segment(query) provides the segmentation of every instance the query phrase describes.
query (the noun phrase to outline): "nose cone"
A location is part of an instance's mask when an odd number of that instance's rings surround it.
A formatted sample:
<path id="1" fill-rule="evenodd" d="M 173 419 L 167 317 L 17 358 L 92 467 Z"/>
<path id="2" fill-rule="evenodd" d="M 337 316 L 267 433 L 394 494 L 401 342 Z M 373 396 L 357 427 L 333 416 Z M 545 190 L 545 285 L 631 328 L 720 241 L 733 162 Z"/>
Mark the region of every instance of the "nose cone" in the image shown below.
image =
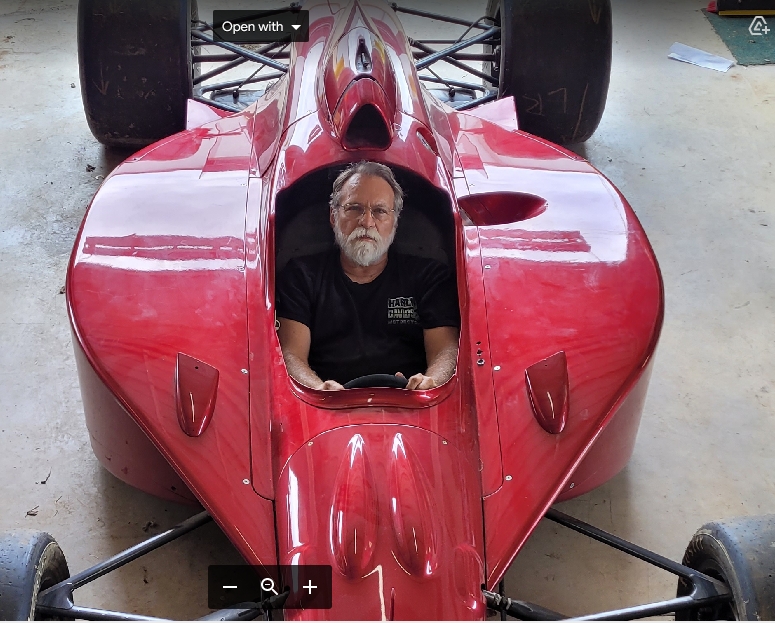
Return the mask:
<path id="1" fill-rule="evenodd" d="M 329 51 L 322 77 L 322 95 L 332 126 L 343 147 L 348 150 L 367 149 L 387 149 L 393 139 L 393 124 L 396 114 L 396 77 L 384 43 L 357 1 L 350 6 L 349 11 L 339 24 L 340 35 Z"/>

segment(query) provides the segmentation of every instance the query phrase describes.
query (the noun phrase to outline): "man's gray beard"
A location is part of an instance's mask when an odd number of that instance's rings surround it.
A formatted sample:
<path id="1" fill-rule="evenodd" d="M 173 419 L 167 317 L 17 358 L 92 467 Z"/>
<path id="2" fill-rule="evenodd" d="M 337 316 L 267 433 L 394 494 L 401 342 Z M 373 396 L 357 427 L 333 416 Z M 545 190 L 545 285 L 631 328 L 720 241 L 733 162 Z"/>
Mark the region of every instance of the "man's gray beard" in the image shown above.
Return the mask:
<path id="1" fill-rule="evenodd" d="M 371 266 L 379 262 L 387 252 L 394 239 L 397 227 L 395 225 L 387 237 L 381 236 L 375 227 L 367 228 L 358 225 L 346 238 L 339 225 L 338 218 L 334 223 L 334 230 L 336 242 L 347 258 L 356 264 L 363 267 Z M 359 236 L 369 236 L 374 242 L 356 240 Z"/>

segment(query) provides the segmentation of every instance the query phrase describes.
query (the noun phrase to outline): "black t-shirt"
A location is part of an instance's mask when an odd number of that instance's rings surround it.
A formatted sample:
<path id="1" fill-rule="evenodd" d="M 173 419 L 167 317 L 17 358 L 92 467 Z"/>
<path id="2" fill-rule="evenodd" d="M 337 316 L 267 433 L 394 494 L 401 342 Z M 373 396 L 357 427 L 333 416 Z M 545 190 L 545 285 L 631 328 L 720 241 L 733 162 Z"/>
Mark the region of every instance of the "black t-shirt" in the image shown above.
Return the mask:
<path id="1" fill-rule="evenodd" d="M 407 377 L 427 369 L 422 330 L 445 326 L 459 327 L 459 312 L 455 282 L 449 269 L 433 260 L 400 254 L 390 249 L 386 267 L 374 281 L 363 284 L 354 283 L 343 272 L 338 248 L 332 251 L 291 260 L 278 277 L 276 287 L 276 316 L 304 323 L 312 331 L 309 364 L 321 379 L 344 383 L 357 377 L 375 373 L 394 374 L 400 371 Z"/>

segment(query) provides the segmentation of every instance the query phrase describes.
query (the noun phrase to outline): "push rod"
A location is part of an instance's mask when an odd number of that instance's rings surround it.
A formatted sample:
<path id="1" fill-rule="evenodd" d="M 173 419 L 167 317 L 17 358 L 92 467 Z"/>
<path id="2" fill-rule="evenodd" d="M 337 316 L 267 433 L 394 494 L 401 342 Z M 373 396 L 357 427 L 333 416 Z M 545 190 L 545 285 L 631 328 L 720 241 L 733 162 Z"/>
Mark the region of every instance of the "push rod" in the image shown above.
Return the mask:
<path id="1" fill-rule="evenodd" d="M 448 58 L 442 59 L 449 64 L 454 66 L 487 82 L 494 86 L 498 86 L 499 79 L 472 68 L 458 61 Z"/>
<path id="2" fill-rule="evenodd" d="M 563 513 L 554 509 L 549 509 L 545 515 L 548 519 L 598 541 L 681 577 L 690 579 L 699 575 L 697 571 L 623 539 Z M 713 579 L 702 575 L 711 581 Z"/>
<path id="3" fill-rule="evenodd" d="M 493 91 L 477 99 L 468 101 L 459 106 L 454 106 L 455 110 L 467 110 L 488 102 L 496 100 L 498 96 L 497 92 Z"/>
<path id="4" fill-rule="evenodd" d="M 174 540 L 213 520 L 207 512 L 204 511 L 167 530 L 123 551 L 108 559 L 91 567 L 44 591 L 41 596 L 50 591 L 53 592 L 58 586 L 66 584 L 71 586 L 72 591 L 128 563 Z"/>
<path id="5" fill-rule="evenodd" d="M 201 92 L 205 93 L 219 90 L 232 88 L 243 85 L 258 83 L 282 77 L 285 73 L 280 72 L 260 75 L 245 81 L 244 79 L 240 79 L 214 84 L 210 84 L 202 87 Z"/>
<path id="6" fill-rule="evenodd" d="M 250 51 L 238 46 L 222 41 L 216 41 L 212 38 L 196 30 L 192 30 L 191 35 L 197 39 L 204 41 L 222 48 L 239 55 L 249 60 L 269 66 L 280 71 L 287 72 L 287 66 L 259 53 Z"/>
<path id="7" fill-rule="evenodd" d="M 422 39 L 418 40 L 414 40 L 420 43 L 431 45 L 449 45 L 457 43 L 461 40 L 459 39 Z"/>
<path id="8" fill-rule="evenodd" d="M 260 54 L 265 54 L 273 49 L 285 44 L 282 42 L 271 42 L 263 46 L 257 50 L 255 50 L 255 53 Z M 218 45 L 219 42 L 211 43 L 207 41 L 197 39 L 191 41 L 191 45 L 195 47 L 200 46 Z M 202 32 L 198 29 L 192 29 L 192 36 L 194 32 Z"/>
<path id="9" fill-rule="evenodd" d="M 608 620 L 613 621 L 630 620 L 662 615 L 691 608 L 695 608 L 725 600 L 725 598 L 711 597 L 696 599 L 690 596 L 685 596 L 669 600 L 598 613 L 573 618 L 572 621 L 587 621 Z"/>
<path id="10" fill-rule="evenodd" d="M 90 620 L 160 620 L 145 616 L 77 606 L 73 605 L 73 591 L 82 586 L 188 533 L 212 520 L 206 510 L 167 530 L 127 549 L 41 592 L 38 596 L 35 609 L 43 614 Z"/>
<path id="11" fill-rule="evenodd" d="M 484 32 L 467 39 L 463 40 L 444 49 L 430 54 L 416 63 L 417 70 L 419 70 L 454 53 L 481 42 L 500 32 L 500 27 L 494 26 Z M 419 48 L 427 52 L 433 52 L 426 46 L 422 46 L 418 45 Z"/>
<path id="12" fill-rule="evenodd" d="M 655 603 L 636 606 L 580 617 L 576 620 L 624 620 L 654 616 L 720 602 L 729 601 L 733 599 L 730 589 L 722 583 L 687 566 L 683 565 L 563 513 L 555 509 L 550 509 L 546 514 L 547 518 L 557 523 L 632 556 L 690 581 L 693 589 L 690 595 Z"/>
<path id="13" fill-rule="evenodd" d="M 395 3 L 390 3 L 394 11 L 401 12 L 417 16 L 460 25 L 482 29 L 486 29 L 487 27 L 477 23 L 472 23 L 463 19 L 433 13 L 406 7 L 399 6 Z"/>
<path id="14" fill-rule="evenodd" d="M 233 53 L 225 54 L 208 54 L 204 53 L 202 54 L 198 54 L 192 57 L 193 62 L 205 63 L 228 62 L 242 58 L 241 56 Z"/>
<path id="15" fill-rule="evenodd" d="M 245 63 L 247 59 L 240 57 L 237 59 L 225 64 L 205 73 L 201 74 L 193 79 L 193 84 L 196 85 L 213 77 L 221 74 L 227 71 Z M 198 62 L 208 62 L 199 60 Z"/>
<path id="16" fill-rule="evenodd" d="M 476 61 L 493 62 L 499 60 L 499 56 L 494 54 L 484 53 L 456 53 L 449 55 L 450 59 L 462 61 Z M 414 52 L 413 56 L 418 59 L 424 58 L 430 53 L 421 51 L 419 52 Z"/>
<path id="17" fill-rule="evenodd" d="M 419 79 L 423 81 L 461 88 L 479 91 L 488 91 L 488 89 L 481 84 L 477 84 L 453 80 L 444 79 L 430 76 L 418 75 Z"/>

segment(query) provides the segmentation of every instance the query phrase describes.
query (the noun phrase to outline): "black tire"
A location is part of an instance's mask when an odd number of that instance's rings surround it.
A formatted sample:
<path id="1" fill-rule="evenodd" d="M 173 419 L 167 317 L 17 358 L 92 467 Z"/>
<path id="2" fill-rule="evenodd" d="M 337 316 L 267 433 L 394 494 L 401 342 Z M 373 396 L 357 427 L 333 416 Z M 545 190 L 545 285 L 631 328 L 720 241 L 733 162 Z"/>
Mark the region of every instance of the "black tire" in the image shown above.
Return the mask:
<path id="1" fill-rule="evenodd" d="M 499 78 L 499 97 L 514 96 L 520 129 L 559 144 L 571 144 L 585 141 L 594 133 L 604 112 L 610 78 L 612 43 L 611 0 L 488 0 L 487 12 L 501 27 L 501 45 L 494 49 L 485 47 L 486 51 L 499 53 L 500 61 L 496 63 L 485 63 L 485 72 Z"/>
<path id="2" fill-rule="evenodd" d="M 78 50 L 82 98 L 89 127 L 96 139 L 107 146 L 138 148 L 185 129 L 187 100 L 193 93 L 192 76 L 191 21 L 196 15 L 196 0 L 78 0 Z"/>
<path id="3" fill-rule="evenodd" d="M 766 516 L 742 518 L 706 524 L 695 534 L 685 552 L 683 564 L 722 582 L 730 588 L 734 598 L 733 602 L 678 612 L 675 620 L 775 620 L 775 518 L 775 514 Z M 679 579 L 677 593 L 678 597 L 690 594 L 691 586 L 686 580 Z"/>
<path id="4" fill-rule="evenodd" d="M 35 606 L 39 592 L 67 579 L 70 575 L 66 560 L 61 549 L 54 539 L 47 533 L 32 531 L 16 531 L 0 535 L 0 620 L 40 620 L 44 617 L 35 616 Z"/>

